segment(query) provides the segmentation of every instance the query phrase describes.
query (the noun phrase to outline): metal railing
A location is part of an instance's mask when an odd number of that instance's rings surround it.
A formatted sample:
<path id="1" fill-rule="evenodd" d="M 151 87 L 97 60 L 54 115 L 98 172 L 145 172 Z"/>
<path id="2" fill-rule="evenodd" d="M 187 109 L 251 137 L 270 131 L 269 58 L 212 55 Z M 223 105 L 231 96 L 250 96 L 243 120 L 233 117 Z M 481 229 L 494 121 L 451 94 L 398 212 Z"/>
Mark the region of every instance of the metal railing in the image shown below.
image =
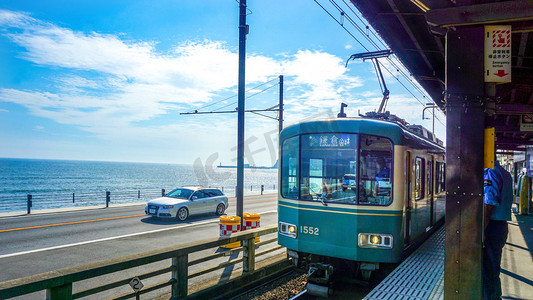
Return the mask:
<path id="1" fill-rule="evenodd" d="M 116 204 L 121 203 L 125 203 L 142 202 L 162 196 L 164 189 L 147 189 L 143 190 L 115 191 L 91 192 L 71 193 L 67 192 L 63 193 L 39 193 L 23 195 L 0 195 L 0 212 L 25 211 L 30 214 L 33 209 L 50 209 L 70 207 L 75 207 L 98 206 L 104 205 L 108 207 L 110 203 Z"/>
<path id="2" fill-rule="evenodd" d="M 218 238 L 209 239 L 123 257 L 59 270 L 17 279 L 0 283 L 0 300 L 29 294 L 38 291 L 47 290 L 48 299 L 52 300 L 77 299 L 127 285 L 135 278 L 139 280 L 170 273 L 170 278 L 166 281 L 148 286 L 136 292 L 119 295 L 114 299 L 125 299 L 134 297 L 169 286 L 171 287 L 171 299 L 179 299 L 188 296 L 188 280 L 211 272 L 241 263 L 243 267 L 243 276 L 253 273 L 255 269 L 256 257 L 282 249 L 279 245 L 256 253 L 256 247 L 272 243 L 277 241 L 277 237 L 257 243 L 255 241 L 256 237 L 277 232 L 277 224 L 262 228 L 258 228 Z M 168 267 L 133 276 L 73 293 L 73 283 L 165 260 L 170 259 L 172 264 Z M 193 260 L 189 260 L 189 254 L 239 241 L 242 241 L 242 247 L 223 252 L 217 253 Z M 189 266 L 195 265 L 243 251 L 243 258 L 236 258 L 189 274 Z"/>
<path id="3" fill-rule="evenodd" d="M 95 192 L 81 192 L 77 193 L 73 192 L 55 193 L 38 193 L 23 195 L 0 195 L 0 213 L 4 212 L 25 211 L 30 214 L 33 209 L 52 209 L 70 207 L 97 206 L 104 205 L 108 207 L 110 203 L 117 204 L 125 203 L 144 202 L 159 197 L 164 196 L 166 191 L 170 191 L 172 189 L 139 189 L 137 190 L 111 191 Z M 245 188 L 245 193 L 259 193 L 263 194 L 266 191 L 275 191 L 276 185 L 272 184 L 270 185 L 251 185 Z M 235 187 L 217 187 L 213 186 L 212 188 L 217 188 L 229 196 L 234 195 Z"/>

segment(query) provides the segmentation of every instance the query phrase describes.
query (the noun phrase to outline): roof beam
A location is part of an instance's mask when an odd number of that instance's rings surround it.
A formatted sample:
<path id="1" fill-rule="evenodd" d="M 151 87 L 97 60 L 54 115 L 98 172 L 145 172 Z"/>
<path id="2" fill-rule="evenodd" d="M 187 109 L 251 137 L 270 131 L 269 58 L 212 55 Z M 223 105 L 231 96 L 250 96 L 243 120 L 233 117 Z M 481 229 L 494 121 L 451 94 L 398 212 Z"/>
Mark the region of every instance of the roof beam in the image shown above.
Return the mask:
<path id="1" fill-rule="evenodd" d="M 521 37 L 518 52 L 518 56 L 516 65 L 517 67 L 521 67 L 523 62 L 524 57 L 527 43 L 528 39 L 528 32 L 525 32 L 521 34 Z"/>
<path id="2" fill-rule="evenodd" d="M 495 114 L 514 115 L 529 114 L 533 114 L 533 106 L 529 105 L 509 104 L 497 104 Z"/>
<path id="3" fill-rule="evenodd" d="M 530 1 L 524 0 L 517 0 L 513 1 L 496 2 L 483 4 L 428 10 L 426 18 L 428 23 L 433 26 L 449 27 L 456 26 L 462 26 L 487 24 L 518 21 L 533 20 L 533 5 Z"/>
<path id="4" fill-rule="evenodd" d="M 421 57 L 424 61 L 429 70 L 434 71 L 432 64 L 430 63 L 428 58 L 427 57 L 426 53 L 423 52 L 421 47 L 416 36 L 406 22 L 402 15 L 398 15 L 396 16 L 403 28 L 410 38 L 415 47 L 419 52 Z M 396 13 L 400 12 L 393 0 L 387 0 L 388 3 L 392 10 Z"/>
<path id="5" fill-rule="evenodd" d="M 505 125 L 494 125 L 496 126 L 491 126 L 495 128 L 496 133 L 511 133 L 520 132 L 520 128 L 519 126 Z"/>
<path id="6" fill-rule="evenodd" d="M 497 150 L 508 150 L 524 152 L 526 151 L 526 148 L 520 148 L 515 146 L 507 145 L 498 145 L 496 146 Z"/>
<path id="7" fill-rule="evenodd" d="M 496 145 L 513 145 L 518 146 L 529 145 L 533 145 L 533 141 L 527 140 L 529 139 L 505 138 L 498 138 L 495 142 Z"/>

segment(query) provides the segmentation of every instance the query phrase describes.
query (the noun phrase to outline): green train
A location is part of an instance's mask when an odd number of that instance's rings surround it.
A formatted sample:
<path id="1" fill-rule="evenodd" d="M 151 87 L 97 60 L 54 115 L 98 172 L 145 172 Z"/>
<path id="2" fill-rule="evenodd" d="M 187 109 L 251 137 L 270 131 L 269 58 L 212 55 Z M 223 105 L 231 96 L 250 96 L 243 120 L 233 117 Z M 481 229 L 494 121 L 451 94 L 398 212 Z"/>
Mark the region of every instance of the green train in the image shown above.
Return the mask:
<path id="1" fill-rule="evenodd" d="M 279 244 L 286 247 L 294 262 L 300 267 L 309 271 L 308 291 L 313 288 L 318 295 L 331 294 L 331 284 L 336 274 L 351 275 L 359 279 L 368 280 L 372 272 L 380 268 L 380 264 L 400 262 L 408 252 L 427 236 L 432 228 L 443 221 L 445 210 L 445 150 L 441 142 L 422 126 L 410 125 L 393 115 L 372 113 L 366 117 L 329 119 L 305 122 L 288 127 L 280 133 L 280 159 L 278 207 L 279 230 L 278 235 Z"/>

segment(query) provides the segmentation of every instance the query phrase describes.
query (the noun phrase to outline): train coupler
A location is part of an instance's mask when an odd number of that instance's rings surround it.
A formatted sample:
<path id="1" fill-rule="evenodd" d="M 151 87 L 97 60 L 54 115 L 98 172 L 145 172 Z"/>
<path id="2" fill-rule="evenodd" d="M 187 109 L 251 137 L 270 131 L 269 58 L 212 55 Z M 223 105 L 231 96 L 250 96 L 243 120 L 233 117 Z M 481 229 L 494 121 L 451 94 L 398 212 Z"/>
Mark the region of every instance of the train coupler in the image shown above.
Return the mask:
<path id="1" fill-rule="evenodd" d="M 329 281 L 331 275 L 333 274 L 334 270 L 333 266 L 329 264 L 316 263 L 313 263 L 309 264 L 308 276 L 308 280 L 315 282 L 319 284 L 327 284 Z"/>
<path id="2" fill-rule="evenodd" d="M 316 263 L 310 263 L 309 266 L 308 275 L 307 292 L 311 295 L 325 298 L 329 296 L 333 295 L 333 291 L 330 286 L 330 278 L 334 271 L 334 267 L 330 264 Z"/>

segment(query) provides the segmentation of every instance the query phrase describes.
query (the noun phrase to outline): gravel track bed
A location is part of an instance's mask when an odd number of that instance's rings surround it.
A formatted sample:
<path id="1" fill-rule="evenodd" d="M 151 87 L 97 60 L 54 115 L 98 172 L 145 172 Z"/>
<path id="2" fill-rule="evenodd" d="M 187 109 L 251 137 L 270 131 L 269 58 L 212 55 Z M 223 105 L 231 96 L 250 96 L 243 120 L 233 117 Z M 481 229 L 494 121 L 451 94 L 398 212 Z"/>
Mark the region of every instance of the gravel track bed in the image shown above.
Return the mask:
<path id="1" fill-rule="evenodd" d="M 293 272 L 286 275 L 257 288 L 251 291 L 232 299 L 239 300 L 279 300 L 286 300 L 296 295 L 304 290 L 307 282 L 307 274 L 301 274 Z"/>

